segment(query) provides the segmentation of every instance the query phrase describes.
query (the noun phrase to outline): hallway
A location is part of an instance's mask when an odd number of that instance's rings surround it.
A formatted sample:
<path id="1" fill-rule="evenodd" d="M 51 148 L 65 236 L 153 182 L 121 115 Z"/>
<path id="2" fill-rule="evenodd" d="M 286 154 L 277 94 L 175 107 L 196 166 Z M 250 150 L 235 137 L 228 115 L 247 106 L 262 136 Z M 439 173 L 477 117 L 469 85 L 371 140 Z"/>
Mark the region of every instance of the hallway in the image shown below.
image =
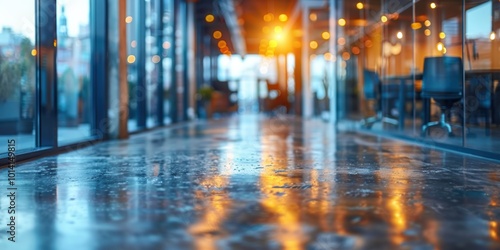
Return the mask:
<path id="1" fill-rule="evenodd" d="M 500 164 L 453 153 L 407 144 L 403 142 L 347 132 L 334 132 L 330 125 L 318 120 L 304 120 L 287 116 L 266 117 L 262 116 L 242 115 L 225 119 L 182 124 L 138 134 L 125 141 L 107 141 L 82 149 L 17 165 L 16 242 L 0 241 L 0 249 L 204 249 L 318 249 L 500 249 Z M 4 194 L 0 200 L 2 214 L 0 222 L 4 226 L 9 223 L 7 213 L 9 201 L 6 195 L 7 169 L 1 169 L 0 176 Z"/>

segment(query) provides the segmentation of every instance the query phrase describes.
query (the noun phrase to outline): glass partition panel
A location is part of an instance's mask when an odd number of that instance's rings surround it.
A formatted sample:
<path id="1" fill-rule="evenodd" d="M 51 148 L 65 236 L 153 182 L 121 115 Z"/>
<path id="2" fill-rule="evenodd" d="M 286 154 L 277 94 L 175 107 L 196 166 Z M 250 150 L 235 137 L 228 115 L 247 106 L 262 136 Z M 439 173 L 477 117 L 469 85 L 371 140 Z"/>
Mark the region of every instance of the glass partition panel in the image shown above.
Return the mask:
<path id="1" fill-rule="evenodd" d="M 57 8 L 57 71 L 58 83 L 57 87 L 58 107 L 58 138 L 59 144 L 68 143 L 86 139 L 91 135 L 92 98 L 90 67 L 90 57 L 91 53 L 90 32 L 89 20 L 90 16 L 89 8 L 90 4 L 89 0 L 82 0 L 78 1 L 68 0 L 59 0 Z"/>
<path id="2" fill-rule="evenodd" d="M 462 116 L 465 117 L 467 138 L 466 139 L 466 146 L 471 148 L 494 152 L 498 152 L 498 148 L 500 144 L 500 90 L 499 86 L 500 76 L 500 59 L 498 56 L 499 46 L 498 37 L 500 34 L 500 2 L 491 0 L 475 1 L 467 0 L 465 8 L 465 47 L 463 47 L 465 75 L 465 90 L 464 92 L 465 108 Z"/>
<path id="3" fill-rule="evenodd" d="M 463 39 L 462 24 L 463 20 L 462 5 L 451 1 L 420 1 L 415 5 L 416 21 L 420 23 L 420 28 L 415 30 L 416 37 L 415 50 L 415 69 L 422 72 L 422 84 L 419 89 L 422 105 L 420 115 L 422 121 L 417 128 L 421 131 L 421 136 L 427 140 L 456 145 L 463 145 L 462 129 L 463 91 L 463 60 L 462 55 Z"/>
<path id="4" fill-rule="evenodd" d="M 139 90 L 137 61 L 139 48 L 138 39 L 139 39 L 138 34 L 139 29 L 138 25 L 139 11 L 138 0 L 127 0 L 127 9 L 126 11 L 127 15 L 126 19 L 127 27 L 127 60 L 128 66 L 127 71 L 128 75 L 129 97 L 129 118 L 128 127 L 129 131 L 138 131 L 137 121 L 138 111 L 138 98 L 144 98 L 145 94 L 143 90 Z"/>
<path id="5" fill-rule="evenodd" d="M 173 21 L 174 16 L 173 9 L 173 0 L 161 0 L 165 2 L 164 3 L 163 15 L 162 19 L 163 25 L 163 34 L 162 55 L 163 59 L 162 63 L 163 77 L 163 96 L 164 124 L 169 124 L 172 122 L 171 115 L 171 97 L 173 89 L 172 78 L 173 70 L 172 59 L 174 55 L 172 46 L 173 36 Z"/>
<path id="6" fill-rule="evenodd" d="M 379 43 L 381 53 L 380 58 L 380 84 L 381 84 L 379 96 L 382 105 L 381 109 L 383 117 L 382 123 L 388 126 L 383 126 L 384 130 L 389 130 L 395 133 L 413 135 L 414 111 L 414 82 L 413 75 L 414 71 L 413 48 L 413 31 L 411 28 L 413 17 L 413 8 L 412 1 L 404 0 L 406 1 L 397 1 L 397 5 L 392 1 L 382 1 L 382 8 L 379 23 L 382 27 L 382 39 Z"/>
<path id="7" fill-rule="evenodd" d="M 0 112 L 0 140 L 5 146 L 0 146 L 0 154 L 7 152 L 7 140 L 15 140 L 17 150 L 35 148 L 35 133 L 34 129 L 35 107 L 35 84 L 36 80 L 35 73 L 36 68 L 35 63 L 35 57 L 38 53 L 35 49 L 35 14 L 34 1 L 24 0 L 14 2 L 6 1 L 0 2 Z"/>
<path id="8" fill-rule="evenodd" d="M 397 1 L 384 1 L 376 1 L 344 2 L 344 12 L 338 22 L 339 29 L 337 42 L 339 50 L 337 57 L 342 60 L 340 73 L 346 73 L 347 84 L 352 90 L 346 93 L 357 93 L 360 118 L 362 127 L 366 129 L 377 130 L 385 130 L 398 133 L 413 134 L 414 114 L 414 85 L 413 74 L 414 70 L 413 59 L 413 33 L 411 27 L 413 16 L 413 6 L 411 0 Z M 348 100 L 353 100 L 353 96 L 348 96 Z"/>
<path id="9" fill-rule="evenodd" d="M 160 21 L 157 15 L 157 10 L 159 7 L 159 0 L 144 0 L 146 3 L 146 28 L 145 46 L 146 50 L 145 53 L 146 83 L 147 101 L 146 105 L 147 109 L 147 126 L 148 128 L 156 126 L 159 124 L 157 112 L 159 99 L 158 97 L 159 73 L 161 64 L 161 58 L 159 54 L 159 49 L 157 45 L 158 39 L 162 39 L 159 37 L 158 22 Z"/>
<path id="10" fill-rule="evenodd" d="M 325 120 L 329 118 L 330 103 L 328 77 L 329 65 L 328 61 L 333 60 L 333 56 L 329 50 L 329 41 L 330 37 L 329 28 L 329 9 L 327 5 L 326 7 L 317 8 L 313 8 L 310 10 L 309 21 L 309 27 L 307 36 L 309 39 L 308 43 L 303 45 L 304 46 L 308 47 L 309 65 L 309 79 L 310 89 L 312 96 L 312 115 L 316 117 L 321 117 Z M 338 96 L 343 96 L 340 92 Z"/>
<path id="11" fill-rule="evenodd" d="M 336 59 L 338 92 L 339 118 L 353 119 L 359 122 L 364 129 L 379 130 L 384 128 L 395 129 L 396 119 L 389 117 L 390 110 L 386 110 L 389 105 L 382 97 L 382 77 L 384 73 L 384 62 L 382 58 L 382 53 L 385 27 L 381 19 L 383 12 L 383 1 L 361 1 L 357 2 L 343 1 L 338 6 L 339 10 L 337 24 L 336 44 L 337 48 Z"/>
<path id="12" fill-rule="evenodd" d="M 338 15 L 336 39 L 338 49 L 336 55 L 339 103 L 339 115 L 345 113 L 349 120 L 358 120 L 364 129 L 379 130 L 448 143 L 462 145 L 461 113 L 464 109 L 462 99 L 464 80 L 459 77 L 463 74 L 462 43 L 462 5 L 449 1 L 416 1 L 406 0 L 398 1 L 381 0 L 352 2 L 346 1 L 337 2 Z M 424 70 L 425 59 L 430 62 Z M 432 89 L 422 89 L 424 85 Z M 454 77 L 446 77 L 447 73 Z"/>

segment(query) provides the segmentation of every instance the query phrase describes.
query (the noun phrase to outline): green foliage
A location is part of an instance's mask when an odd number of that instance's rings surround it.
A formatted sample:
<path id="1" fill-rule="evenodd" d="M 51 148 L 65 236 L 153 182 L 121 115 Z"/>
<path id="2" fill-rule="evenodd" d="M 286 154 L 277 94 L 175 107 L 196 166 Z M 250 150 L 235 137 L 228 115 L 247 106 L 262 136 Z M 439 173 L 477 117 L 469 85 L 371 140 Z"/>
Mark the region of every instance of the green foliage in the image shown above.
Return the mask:
<path id="1" fill-rule="evenodd" d="M 7 61 L 0 57 L 0 102 L 4 102 L 11 98 L 15 95 L 17 89 L 19 89 L 22 74 L 19 64 L 15 63 L 11 63 Z"/>
<path id="2" fill-rule="evenodd" d="M 210 85 L 205 85 L 199 88 L 201 89 L 198 90 L 198 94 L 202 101 L 209 101 L 211 98 L 214 90 L 213 89 Z"/>
<path id="3" fill-rule="evenodd" d="M 23 91 L 33 91 L 35 86 L 35 58 L 31 54 L 33 46 L 28 38 L 24 38 L 20 44 L 20 56 L 14 60 L 10 60 L 0 55 L 0 102 L 6 101 L 12 98 L 16 94 L 16 90 L 21 90 L 21 82 L 26 83 L 23 86 Z"/>

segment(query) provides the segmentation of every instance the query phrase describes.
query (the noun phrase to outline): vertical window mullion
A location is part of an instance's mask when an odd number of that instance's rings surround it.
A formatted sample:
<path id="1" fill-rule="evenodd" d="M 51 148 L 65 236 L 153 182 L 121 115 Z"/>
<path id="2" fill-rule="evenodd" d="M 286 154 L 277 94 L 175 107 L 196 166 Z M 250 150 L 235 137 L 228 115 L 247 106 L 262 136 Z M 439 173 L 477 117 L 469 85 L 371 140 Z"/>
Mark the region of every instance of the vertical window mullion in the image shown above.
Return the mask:
<path id="1" fill-rule="evenodd" d="M 137 14 L 138 18 L 137 33 L 137 49 L 138 47 L 137 56 L 137 93 L 137 125 L 140 130 L 146 128 L 147 112 L 147 91 L 146 83 L 145 54 L 146 46 L 145 42 L 146 36 L 145 28 L 146 30 L 145 14 L 146 8 L 146 4 L 145 0 L 139 0 Z"/>
<path id="2" fill-rule="evenodd" d="M 56 0 L 37 0 L 35 17 L 36 23 L 36 47 L 38 52 L 36 61 L 37 89 L 37 103 L 36 107 L 38 118 L 36 124 L 37 137 L 36 142 L 36 147 L 57 147 L 58 118 L 57 115 L 57 84 L 56 57 L 57 51 L 56 12 L 57 8 L 56 4 Z"/>
<path id="3" fill-rule="evenodd" d="M 107 6 L 106 1 L 98 0 L 91 0 L 90 16 L 91 28 L 91 63 L 91 73 L 93 98 L 92 103 L 92 112 L 94 113 L 91 126 L 93 132 L 92 136 L 96 136 L 100 139 L 106 138 L 108 133 L 106 124 L 108 104 L 108 91 L 106 82 L 107 76 L 107 59 L 106 55 L 107 41 L 107 22 L 106 18 Z"/>

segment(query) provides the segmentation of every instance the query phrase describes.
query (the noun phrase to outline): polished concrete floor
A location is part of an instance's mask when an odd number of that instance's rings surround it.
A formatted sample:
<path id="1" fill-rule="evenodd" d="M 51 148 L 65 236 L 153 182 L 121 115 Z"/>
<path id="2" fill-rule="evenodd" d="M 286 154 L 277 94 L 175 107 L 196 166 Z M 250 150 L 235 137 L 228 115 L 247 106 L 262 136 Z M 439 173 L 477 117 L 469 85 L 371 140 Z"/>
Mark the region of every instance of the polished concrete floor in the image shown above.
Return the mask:
<path id="1" fill-rule="evenodd" d="M 105 142 L 90 147 L 17 165 L 16 243 L 8 242 L 6 228 L 8 222 L 7 169 L 0 170 L 2 193 L 0 200 L 0 249 L 70 249 L 197 249 L 201 250 L 222 249 L 302 249 L 317 250 L 340 249 L 500 249 L 500 164 L 453 153 L 408 144 L 404 142 L 345 132 L 335 133 L 327 123 L 281 116 L 270 118 L 259 116 L 241 116 L 209 122 L 198 122 L 134 135 L 130 140 Z"/>

